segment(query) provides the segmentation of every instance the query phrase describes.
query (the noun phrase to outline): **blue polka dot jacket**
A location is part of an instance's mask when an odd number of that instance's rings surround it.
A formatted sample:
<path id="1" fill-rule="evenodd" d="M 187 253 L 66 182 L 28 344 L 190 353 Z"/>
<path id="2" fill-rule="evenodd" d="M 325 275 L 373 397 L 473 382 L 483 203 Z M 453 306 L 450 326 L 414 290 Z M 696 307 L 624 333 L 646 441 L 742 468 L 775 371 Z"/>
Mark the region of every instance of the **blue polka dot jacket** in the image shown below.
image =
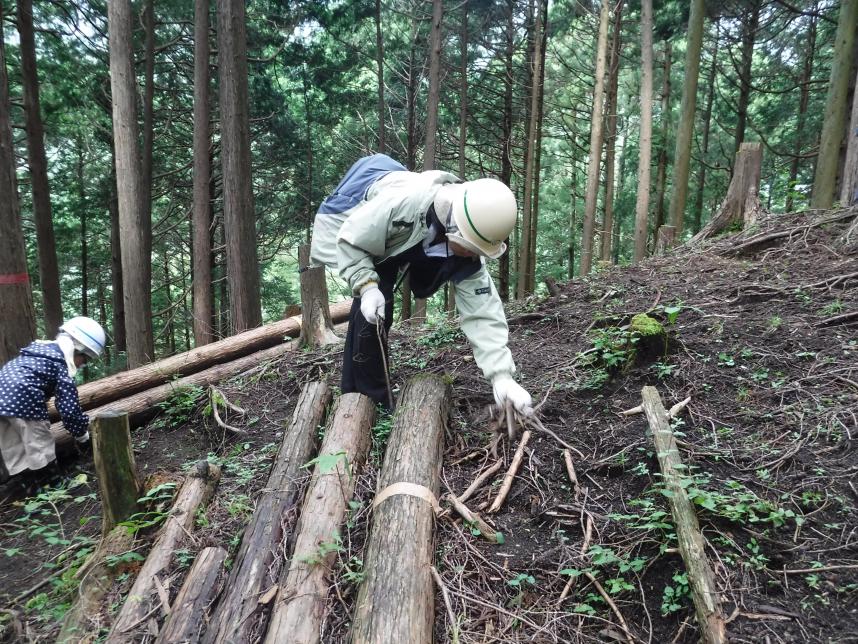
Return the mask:
<path id="1" fill-rule="evenodd" d="M 0 368 L 0 416 L 26 419 L 49 420 L 46 401 L 53 396 L 65 427 L 73 436 L 81 436 L 88 430 L 89 418 L 81 409 L 76 386 L 69 374 L 68 368 L 63 352 L 57 344 L 52 342 L 34 342 L 20 350 L 20 355 Z"/>

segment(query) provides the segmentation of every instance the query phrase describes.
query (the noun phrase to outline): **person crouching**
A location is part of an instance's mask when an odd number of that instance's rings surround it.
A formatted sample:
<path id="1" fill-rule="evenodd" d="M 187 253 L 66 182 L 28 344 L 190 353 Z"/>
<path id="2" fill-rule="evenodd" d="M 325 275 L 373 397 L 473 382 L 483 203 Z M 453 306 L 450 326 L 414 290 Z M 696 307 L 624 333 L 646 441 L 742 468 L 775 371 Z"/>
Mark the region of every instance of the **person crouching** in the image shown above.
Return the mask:
<path id="1" fill-rule="evenodd" d="M 78 369 L 90 360 L 99 358 L 104 350 L 106 338 L 104 329 L 89 317 L 74 317 L 64 323 L 54 341 L 35 341 L 22 349 L 19 356 L 0 367 L 0 483 L 6 482 L 10 477 L 28 470 L 40 470 L 56 459 L 55 442 L 51 433 L 47 403 L 52 396 L 65 428 L 79 444 L 89 442 L 89 418 L 81 409 L 74 377 Z"/>

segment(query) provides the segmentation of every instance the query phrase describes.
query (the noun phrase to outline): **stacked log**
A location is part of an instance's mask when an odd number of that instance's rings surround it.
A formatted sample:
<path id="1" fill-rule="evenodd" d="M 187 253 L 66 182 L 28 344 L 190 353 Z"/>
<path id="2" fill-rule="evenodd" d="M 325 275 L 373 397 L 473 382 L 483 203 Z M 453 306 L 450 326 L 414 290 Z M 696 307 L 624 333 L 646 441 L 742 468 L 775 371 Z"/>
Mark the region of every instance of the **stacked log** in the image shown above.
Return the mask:
<path id="1" fill-rule="evenodd" d="M 449 387 L 440 376 L 430 375 L 411 380 L 401 395 L 379 482 L 365 561 L 366 577 L 359 591 L 352 635 L 353 644 L 388 644 L 392 642 L 431 643 L 434 619 L 434 593 L 431 572 L 434 550 L 434 511 L 437 507 L 438 484 L 450 393 Z"/>
<path id="2" fill-rule="evenodd" d="M 301 492 L 302 467 L 311 459 L 316 443 L 316 429 L 324 420 L 325 411 L 331 399 L 330 389 L 324 382 L 312 382 L 305 386 L 294 412 L 263 494 L 247 527 L 224 592 L 211 618 L 209 626 L 202 641 L 209 644 L 229 642 L 246 642 L 255 640 L 253 634 L 263 630 L 271 588 L 276 588 L 283 562 L 282 549 L 294 526 Z"/>
<path id="3" fill-rule="evenodd" d="M 185 376 L 199 372 L 212 366 L 230 362 L 268 348 L 282 345 L 285 338 L 296 338 L 300 333 L 302 316 L 296 316 L 254 329 L 127 371 L 81 385 L 78 390 L 81 407 L 86 411 L 168 382 L 178 376 Z M 346 322 L 351 308 L 351 299 L 329 306 L 330 318 L 335 323 Z M 50 408 L 52 421 L 59 417 L 51 403 Z"/>
<path id="4" fill-rule="evenodd" d="M 193 527 L 197 510 L 209 500 L 220 477 L 220 467 L 201 460 L 179 490 L 173 507 L 131 589 L 122 608 L 116 618 L 106 640 L 107 644 L 121 644 L 133 640 L 137 629 L 149 628 L 148 620 L 160 612 L 169 613 L 169 605 L 165 605 L 166 599 L 165 582 L 159 576 L 167 572 L 175 552 Z"/>
<path id="5" fill-rule="evenodd" d="M 373 401 L 358 393 L 347 393 L 340 398 L 332 421 L 327 429 L 302 510 L 294 548 L 287 574 L 282 577 L 278 597 L 265 639 L 266 644 L 291 641 L 306 644 L 317 644 L 320 640 L 320 631 L 329 588 L 329 580 L 337 555 L 336 547 L 322 548 L 320 544 L 332 544 L 336 546 L 339 539 L 339 528 L 345 518 L 349 501 L 353 495 L 357 477 L 364 464 L 371 439 L 370 430 L 374 422 L 375 412 Z"/>

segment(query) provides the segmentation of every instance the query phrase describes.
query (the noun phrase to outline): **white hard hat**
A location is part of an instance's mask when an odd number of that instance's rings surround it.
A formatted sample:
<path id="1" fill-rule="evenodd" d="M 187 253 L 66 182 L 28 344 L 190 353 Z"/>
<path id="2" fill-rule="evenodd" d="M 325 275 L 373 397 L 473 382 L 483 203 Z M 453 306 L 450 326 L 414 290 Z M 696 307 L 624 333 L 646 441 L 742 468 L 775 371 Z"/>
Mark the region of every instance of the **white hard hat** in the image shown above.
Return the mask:
<path id="1" fill-rule="evenodd" d="M 104 330 L 101 325 L 91 318 L 82 316 L 72 318 L 67 321 L 60 327 L 60 331 L 64 332 L 70 336 L 83 351 L 87 355 L 93 358 L 98 358 L 102 353 L 104 349 L 106 341 L 106 335 Z"/>
<path id="2" fill-rule="evenodd" d="M 448 233 L 449 240 L 483 256 L 495 259 L 501 256 L 507 248 L 504 242 L 514 228 L 517 217 L 516 199 L 510 188 L 497 179 L 483 178 L 461 184 L 453 200 L 452 215 L 457 231 Z"/>

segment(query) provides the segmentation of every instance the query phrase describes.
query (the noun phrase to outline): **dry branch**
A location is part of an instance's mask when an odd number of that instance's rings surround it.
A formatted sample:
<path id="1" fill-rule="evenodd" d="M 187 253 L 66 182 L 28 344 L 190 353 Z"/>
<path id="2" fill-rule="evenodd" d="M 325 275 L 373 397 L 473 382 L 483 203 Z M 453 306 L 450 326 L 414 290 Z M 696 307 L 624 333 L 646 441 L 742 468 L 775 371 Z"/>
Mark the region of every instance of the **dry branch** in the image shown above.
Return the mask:
<path id="1" fill-rule="evenodd" d="M 193 527 L 197 509 L 206 503 L 210 497 L 220 477 L 220 467 L 204 461 L 199 461 L 194 471 L 185 481 L 178 493 L 172 509 L 134 583 L 127 596 L 125 603 L 116 618 L 106 641 L 110 644 L 119 644 L 133 640 L 133 632 L 153 609 L 157 609 L 161 600 L 158 598 L 156 576 L 167 571 L 172 557 L 184 538 Z"/>
<path id="2" fill-rule="evenodd" d="M 294 411 L 291 423 L 285 435 L 262 496 L 258 501 L 253 517 L 246 529 L 224 592 L 213 614 L 207 631 L 202 641 L 209 643 L 242 642 L 249 641 L 257 625 L 260 597 L 277 583 L 283 563 L 280 550 L 294 527 L 295 513 L 303 487 L 300 482 L 303 475 L 301 467 L 311 459 L 316 443 L 316 429 L 323 422 L 326 409 L 331 399 L 331 393 L 327 383 L 313 382 L 305 386 Z"/>
<path id="3" fill-rule="evenodd" d="M 366 577 L 359 590 L 352 631 L 352 644 L 388 644 L 394 642 L 421 644 L 432 642 L 434 615 L 434 594 L 430 570 L 434 553 L 434 525 L 433 500 L 437 497 L 444 435 L 450 395 L 449 387 L 440 376 L 429 375 L 412 379 L 401 394 L 378 485 L 380 492 L 376 498 L 365 560 Z"/>
<path id="4" fill-rule="evenodd" d="M 325 434 L 324 440 L 319 452 L 320 458 L 337 457 L 334 465 L 318 460 L 303 505 L 294 548 L 287 573 L 282 581 L 265 640 L 269 644 L 290 641 L 312 644 L 318 643 L 325 610 L 331 573 L 337 556 L 336 548 L 319 549 L 322 543 L 337 544 L 339 537 L 339 528 L 345 519 L 348 503 L 354 492 L 356 478 L 364 464 L 371 439 L 371 428 L 374 422 L 375 410 L 373 401 L 362 394 L 346 393 L 339 399 L 333 419 Z"/>
<path id="5" fill-rule="evenodd" d="M 487 523 L 479 514 L 472 511 L 463 503 L 452 494 L 448 494 L 445 498 L 449 502 L 451 506 L 464 520 L 469 526 L 477 528 L 481 536 L 492 543 L 503 543 L 503 535 Z"/>
<path id="6" fill-rule="evenodd" d="M 220 547 L 208 547 L 201 551 L 194 562 L 175 600 L 171 611 L 156 639 L 156 643 L 169 644 L 177 642 L 197 642 L 208 618 L 208 608 L 219 589 L 219 583 L 222 579 L 227 551 Z"/>
<path id="7" fill-rule="evenodd" d="M 503 481 L 496 497 L 488 510 L 489 513 L 494 513 L 498 511 L 503 504 L 511 488 L 515 476 L 522 462 L 525 448 L 532 434 L 529 430 L 523 433 L 521 440 L 510 465 L 504 477 Z"/>
<path id="8" fill-rule="evenodd" d="M 686 492 L 683 480 L 686 470 L 681 460 L 675 438 L 668 422 L 667 413 L 655 388 L 647 386 L 642 389 L 643 405 L 650 427 L 665 486 L 670 493 L 669 502 L 676 531 L 679 550 L 684 562 L 703 644 L 721 644 L 726 642 L 724 618 L 721 611 L 719 594 L 715 585 L 713 574 L 705 553 L 704 541 L 693 505 Z"/>

